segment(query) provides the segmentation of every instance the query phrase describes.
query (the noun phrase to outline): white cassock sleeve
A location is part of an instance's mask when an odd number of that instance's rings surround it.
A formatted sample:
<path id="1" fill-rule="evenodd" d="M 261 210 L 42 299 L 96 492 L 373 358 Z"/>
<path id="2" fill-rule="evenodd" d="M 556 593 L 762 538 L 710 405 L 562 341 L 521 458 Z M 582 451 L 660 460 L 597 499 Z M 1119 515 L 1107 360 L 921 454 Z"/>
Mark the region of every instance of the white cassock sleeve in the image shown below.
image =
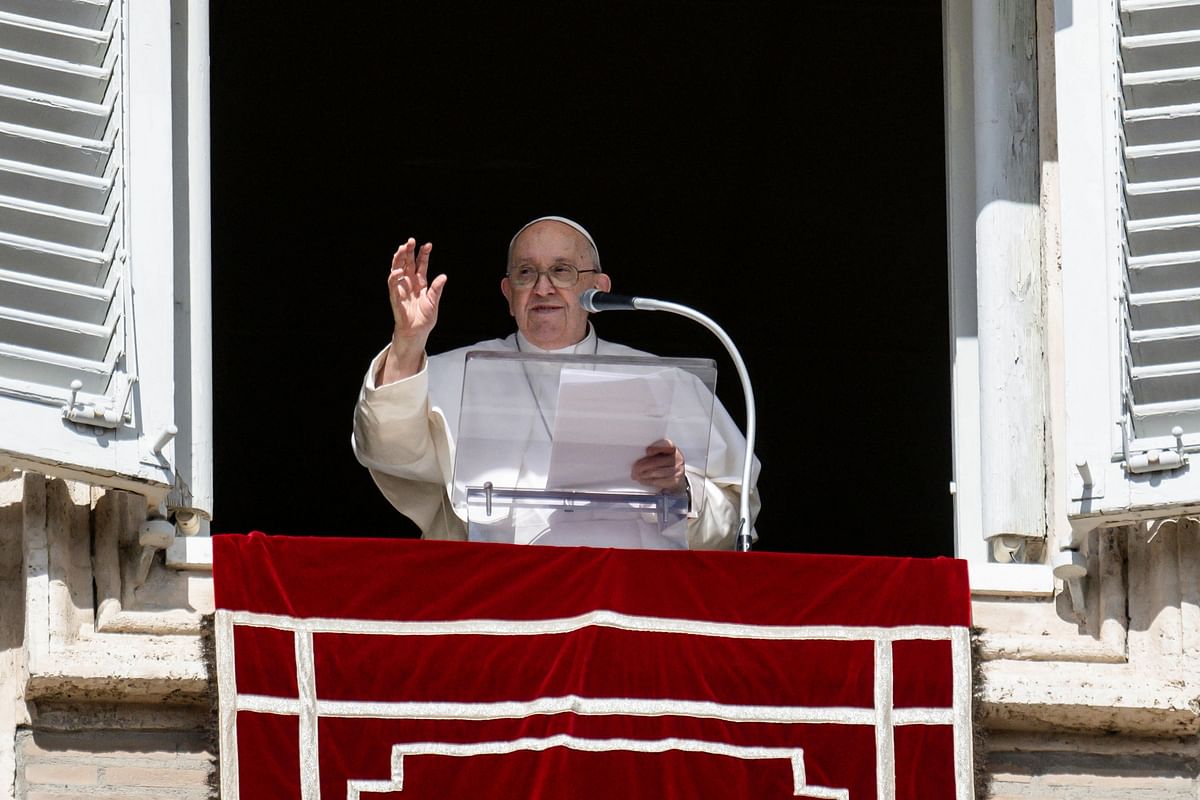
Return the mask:
<path id="1" fill-rule="evenodd" d="M 685 469 L 693 502 L 688 521 L 688 541 L 691 549 L 730 549 L 734 547 L 739 520 L 742 469 L 746 442 L 723 406 L 718 402 L 714 408 L 706 474 L 690 466 Z M 756 486 L 759 466 L 756 458 L 753 463 L 751 476 L 754 486 L 751 490 L 750 503 L 751 526 L 761 506 Z M 752 526 L 751 535 L 756 541 L 757 535 Z"/>
<path id="2" fill-rule="evenodd" d="M 444 416 L 430 405 L 428 386 L 428 365 L 426 359 L 417 375 L 382 387 L 375 386 L 375 374 L 386 349 L 372 361 L 364 380 L 355 410 L 352 443 L 356 457 L 369 471 L 377 486 L 392 505 L 420 528 L 424 538 L 466 539 L 466 525 L 451 511 L 446 488 L 452 480 L 453 461 Z"/>

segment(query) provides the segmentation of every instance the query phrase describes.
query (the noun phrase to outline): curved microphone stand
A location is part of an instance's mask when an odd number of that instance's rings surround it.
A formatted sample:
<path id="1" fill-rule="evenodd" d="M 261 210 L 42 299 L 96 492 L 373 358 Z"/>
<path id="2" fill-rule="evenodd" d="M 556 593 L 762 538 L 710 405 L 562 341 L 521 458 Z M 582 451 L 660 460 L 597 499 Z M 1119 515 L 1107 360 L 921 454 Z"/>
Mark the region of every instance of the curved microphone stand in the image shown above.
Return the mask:
<path id="1" fill-rule="evenodd" d="M 639 310 L 671 312 L 691 319 L 706 327 L 722 342 L 732 359 L 740 378 L 744 394 L 746 410 L 746 448 L 742 476 L 742 489 L 740 493 L 739 522 L 735 547 L 737 551 L 746 552 L 751 549 L 750 514 L 750 493 L 754 446 L 756 431 L 756 417 L 754 397 L 749 375 L 743 360 L 732 340 L 718 324 L 707 316 L 689 307 L 670 302 L 646 298 L 624 296 L 605 293 L 595 289 L 587 289 L 580 296 L 581 307 L 590 312 L 613 310 Z"/>

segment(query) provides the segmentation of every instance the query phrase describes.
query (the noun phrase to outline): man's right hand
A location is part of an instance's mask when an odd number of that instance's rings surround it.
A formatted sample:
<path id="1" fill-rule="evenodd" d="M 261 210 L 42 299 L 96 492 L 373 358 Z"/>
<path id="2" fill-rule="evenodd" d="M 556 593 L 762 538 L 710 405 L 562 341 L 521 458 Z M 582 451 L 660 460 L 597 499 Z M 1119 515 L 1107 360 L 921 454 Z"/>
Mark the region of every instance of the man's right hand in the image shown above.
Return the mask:
<path id="1" fill-rule="evenodd" d="M 421 367 L 426 342 L 437 321 L 438 306 L 447 277 L 441 274 L 429 282 L 427 275 L 432 243 L 427 243 L 417 248 L 415 239 L 409 238 L 394 254 L 388 280 L 388 289 L 394 324 L 391 346 L 376 375 L 376 386 L 382 386 L 414 375 Z"/>

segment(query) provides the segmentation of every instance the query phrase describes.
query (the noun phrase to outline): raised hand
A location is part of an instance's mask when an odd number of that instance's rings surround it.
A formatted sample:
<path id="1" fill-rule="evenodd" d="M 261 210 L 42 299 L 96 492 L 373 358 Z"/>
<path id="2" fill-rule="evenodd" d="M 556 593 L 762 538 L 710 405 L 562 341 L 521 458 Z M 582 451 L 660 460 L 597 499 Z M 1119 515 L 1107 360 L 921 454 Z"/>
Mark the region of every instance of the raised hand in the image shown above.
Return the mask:
<path id="1" fill-rule="evenodd" d="M 646 455 L 634 463 L 631 474 L 632 478 L 639 483 L 673 493 L 682 493 L 685 489 L 685 464 L 682 452 L 668 439 L 660 439 L 646 448 Z"/>
<path id="2" fill-rule="evenodd" d="M 394 317 L 394 337 L 407 338 L 420 337 L 422 347 L 436 323 L 439 302 L 446 279 L 445 275 L 438 276 L 430 283 L 427 276 L 432 243 L 426 243 L 417 249 L 415 239 L 409 238 L 394 254 L 388 280 L 389 297 Z"/>
<path id="3" fill-rule="evenodd" d="M 418 250 L 415 239 L 409 238 L 394 254 L 388 278 L 388 293 L 393 315 L 394 325 L 391 346 L 376 376 L 376 385 L 384 385 L 413 375 L 420 369 L 426 342 L 437 321 L 438 307 L 447 276 L 442 274 L 429 281 L 427 276 L 432 243 L 425 243 Z"/>

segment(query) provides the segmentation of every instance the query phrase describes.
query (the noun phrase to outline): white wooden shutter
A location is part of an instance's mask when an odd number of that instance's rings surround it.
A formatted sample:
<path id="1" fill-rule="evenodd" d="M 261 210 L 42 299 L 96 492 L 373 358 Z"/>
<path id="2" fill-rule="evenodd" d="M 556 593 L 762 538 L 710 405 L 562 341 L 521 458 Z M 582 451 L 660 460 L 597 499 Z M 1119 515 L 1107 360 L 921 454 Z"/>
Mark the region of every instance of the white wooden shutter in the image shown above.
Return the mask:
<path id="1" fill-rule="evenodd" d="M 0 12 L 0 392 L 62 405 L 69 400 L 73 380 L 79 387 L 78 402 L 109 409 L 111 416 L 125 417 L 126 408 L 115 408 L 130 377 L 126 360 L 122 181 L 120 15 L 101 3 L 27 2 L 1 5 L 24 13 Z"/>
<path id="2" fill-rule="evenodd" d="M 1134 449 L 1172 445 L 1171 428 L 1180 426 L 1190 442 L 1200 440 L 1200 3 L 1195 0 L 1126 0 L 1120 4 L 1120 60 L 1123 173 L 1120 193 L 1124 265 L 1121 317 L 1124 367 L 1123 398 Z"/>
<path id="3" fill-rule="evenodd" d="M 196 323 L 207 337 L 208 318 L 188 307 L 193 267 L 207 272 L 207 264 L 194 264 L 191 236 L 207 234 L 207 193 L 202 224 L 192 225 L 199 206 L 185 189 L 192 182 L 207 189 L 207 178 L 188 181 L 195 162 L 207 164 L 207 150 L 189 153 L 190 131 L 171 115 L 191 111 L 190 37 L 172 37 L 172 26 L 188 25 L 186 4 L 121 0 L 0 0 L 0 462 L 142 491 L 151 501 L 210 510 L 209 477 L 193 474 L 192 466 L 210 460 L 181 450 L 210 447 L 206 424 L 199 440 L 194 429 L 189 385 L 176 396 L 175 377 L 181 373 L 202 386 L 209 379 L 191 363 Z M 193 503 L 193 487 L 199 482 L 203 499 Z M 206 44 L 194 56 L 208 58 Z"/>
<path id="4" fill-rule="evenodd" d="M 1066 433 L 1060 464 L 1067 486 L 1073 546 L 1079 546 L 1091 528 L 1167 517 L 1200 509 L 1200 0 L 1102 0 L 1061 6 L 1055 34 L 1063 321 L 1063 368 Z"/>

